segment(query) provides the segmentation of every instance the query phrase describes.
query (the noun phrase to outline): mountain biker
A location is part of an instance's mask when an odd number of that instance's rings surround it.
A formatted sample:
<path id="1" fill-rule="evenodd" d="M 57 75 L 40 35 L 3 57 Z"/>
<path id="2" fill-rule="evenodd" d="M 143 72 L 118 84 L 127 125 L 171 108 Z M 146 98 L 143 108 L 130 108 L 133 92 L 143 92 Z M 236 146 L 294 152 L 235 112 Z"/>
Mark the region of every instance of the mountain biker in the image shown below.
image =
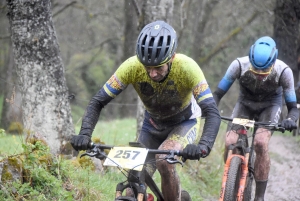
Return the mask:
<path id="1" fill-rule="evenodd" d="M 123 62 L 112 76 L 91 100 L 87 107 L 82 123 L 79 135 L 74 136 L 70 142 L 75 150 L 83 150 L 87 149 L 90 142 L 93 130 L 98 120 L 102 108 L 118 95 L 131 83 L 145 106 L 145 113 L 142 128 L 138 137 L 138 142 L 142 143 L 145 147 L 152 149 L 173 150 L 183 150 L 184 158 L 193 160 L 208 156 L 212 148 L 219 129 L 220 121 L 220 115 L 208 84 L 200 68 L 195 61 L 185 55 L 176 53 L 177 43 L 177 36 L 175 31 L 170 25 L 163 21 L 155 21 L 145 26 L 140 33 L 137 40 L 136 49 L 136 54 Z M 161 160 L 154 164 L 146 168 L 152 176 L 157 167 L 162 179 L 162 192 L 165 200 L 173 201 L 181 199 L 181 195 L 179 179 L 174 166 L 169 164 L 165 160 Z M 199 137 L 200 120 L 201 114 L 206 117 L 203 132 Z M 151 154 L 147 157 L 147 161 L 155 159 Z"/>
<path id="2" fill-rule="evenodd" d="M 228 68 L 224 76 L 219 83 L 217 89 L 213 94 L 217 105 L 236 79 L 240 80 L 239 81 L 240 90 L 238 99 L 232 114 L 232 118 L 241 118 L 252 119 L 257 118 L 257 121 L 264 122 L 271 122 L 278 123 L 282 107 L 282 95 L 284 95 L 288 112 L 286 118 L 282 120 L 281 125 L 289 131 L 296 127 L 295 121 L 299 118 L 296 103 L 296 97 L 294 89 L 294 80 L 292 70 L 282 61 L 277 59 L 278 53 L 275 42 L 270 36 L 265 36 L 256 40 L 250 49 L 249 55 L 234 60 Z M 254 149 L 256 153 L 255 167 L 255 174 L 256 188 L 255 201 L 260 201 L 264 200 L 265 191 L 267 184 L 270 167 L 270 158 L 268 152 L 268 144 L 272 134 L 270 130 L 263 128 L 257 128 L 254 144 Z M 226 133 L 224 159 L 226 159 L 229 145 L 236 142 L 238 138 L 237 131 L 242 128 L 237 125 L 232 125 L 231 129 Z"/>

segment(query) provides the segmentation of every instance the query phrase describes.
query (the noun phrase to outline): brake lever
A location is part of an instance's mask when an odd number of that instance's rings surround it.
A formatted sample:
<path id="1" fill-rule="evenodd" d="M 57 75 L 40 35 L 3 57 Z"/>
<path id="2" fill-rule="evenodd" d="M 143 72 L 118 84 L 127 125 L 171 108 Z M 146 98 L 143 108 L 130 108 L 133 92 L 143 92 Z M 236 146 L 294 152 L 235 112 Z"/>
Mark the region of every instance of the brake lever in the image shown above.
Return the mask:
<path id="1" fill-rule="evenodd" d="M 165 157 L 166 161 L 170 164 L 174 164 L 178 163 L 182 165 L 180 166 L 183 166 L 183 162 L 176 159 L 175 160 L 175 156 L 174 152 L 171 152 L 170 154 Z"/>
<path id="2" fill-rule="evenodd" d="M 166 159 L 169 164 L 174 164 L 178 163 L 181 164 L 182 168 L 183 166 L 183 162 L 178 160 L 174 158 L 168 158 Z"/>
<path id="3" fill-rule="evenodd" d="M 86 156 L 93 157 L 97 155 L 97 153 L 93 152 L 86 152 L 82 154 L 81 153 L 80 158 L 84 156 Z"/>
<path id="4" fill-rule="evenodd" d="M 94 148 L 91 150 L 87 150 L 87 152 L 83 153 L 80 157 L 80 158 L 84 156 L 94 157 L 98 159 L 103 160 L 107 157 L 104 151 L 102 150 L 98 150 L 98 148 L 94 147 L 96 148 Z"/>

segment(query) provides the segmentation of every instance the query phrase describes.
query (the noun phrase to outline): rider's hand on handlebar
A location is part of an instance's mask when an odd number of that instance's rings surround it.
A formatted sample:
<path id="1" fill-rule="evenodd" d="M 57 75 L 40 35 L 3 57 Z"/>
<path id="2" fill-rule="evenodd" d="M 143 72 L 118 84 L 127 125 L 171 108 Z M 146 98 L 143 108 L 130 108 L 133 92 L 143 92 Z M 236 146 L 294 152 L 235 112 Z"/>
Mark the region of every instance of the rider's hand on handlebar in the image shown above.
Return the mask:
<path id="1" fill-rule="evenodd" d="M 193 144 L 188 144 L 183 150 L 183 158 L 186 159 L 195 160 L 199 160 L 201 156 L 202 158 L 206 157 L 209 153 L 209 149 L 206 145 L 200 144 L 197 145 Z"/>
<path id="2" fill-rule="evenodd" d="M 281 127 L 283 127 L 287 130 L 291 131 L 296 128 L 297 128 L 296 122 L 289 118 L 288 119 L 284 119 L 281 123 Z"/>
<path id="3" fill-rule="evenodd" d="M 78 134 L 80 135 L 74 135 L 71 140 L 71 144 L 73 148 L 77 151 L 82 150 L 87 150 L 89 148 L 91 140 L 91 137 L 88 135 Z"/>

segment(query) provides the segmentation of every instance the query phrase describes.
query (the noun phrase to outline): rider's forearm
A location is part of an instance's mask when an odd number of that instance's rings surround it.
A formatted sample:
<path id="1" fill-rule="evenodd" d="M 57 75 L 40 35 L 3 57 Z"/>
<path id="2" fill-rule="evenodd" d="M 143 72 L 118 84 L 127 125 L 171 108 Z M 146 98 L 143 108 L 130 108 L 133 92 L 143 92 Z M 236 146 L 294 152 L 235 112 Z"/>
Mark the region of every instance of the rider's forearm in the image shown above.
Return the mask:
<path id="1" fill-rule="evenodd" d="M 207 145 L 211 150 L 212 148 L 219 130 L 219 128 L 221 121 L 220 115 L 216 104 L 214 101 L 213 101 L 208 104 L 200 104 L 200 106 L 202 110 L 202 116 L 205 117 L 205 121 L 203 131 L 199 144 L 203 144 Z"/>
<path id="2" fill-rule="evenodd" d="M 288 113 L 287 118 L 291 118 L 292 120 L 297 121 L 299 117 L 299 112 L 297 108 L 297 104 L 296 102 L 292 102 L 290 103 L 286 103 L 288 109 Z"/>
<path id="3" fill-rule="evenodd" d="M 219 88 L 218 87 L 215 91 L 214 93 L 213 91 L 213 96 L 215 101 L 218 106 L 221 99 L 226 93 L 227 92 Z"/>
<path id="4" fill-rule="evenodd" d="M 96 124 L 97 123 L 102 109 L 112 98 L 106 94 L 102 87 L 102 89 L 92 98 L 87 107 L 83 118 L 81 127 L 80 132 L 80 134 L 91 136 Z"/>

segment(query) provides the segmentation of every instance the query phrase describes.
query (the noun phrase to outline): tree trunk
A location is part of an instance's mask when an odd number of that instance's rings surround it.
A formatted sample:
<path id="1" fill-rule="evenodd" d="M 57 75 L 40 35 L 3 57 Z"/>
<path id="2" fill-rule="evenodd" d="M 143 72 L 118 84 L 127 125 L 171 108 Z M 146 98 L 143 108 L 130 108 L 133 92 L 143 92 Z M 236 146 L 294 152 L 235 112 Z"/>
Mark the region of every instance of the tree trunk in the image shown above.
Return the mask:
<path id="1" fill-rule="evenodd" d="M 135 54 L 136 42 L 138 34 L 137 25 L 137 15 L 134 11 L 134 8 L 131 1 L 125 1 L 124 6 L 124 16 L 125 14 L 124 23 L 125 24 L 124 31 L 124 38 L 123 51 L 122 62 L 124 61 Z M 117 97 L 115 101 L 121 104 L 118 104 L 123 106 L 119 110 L 119 112 L 120 118 L 129 117 L 127 116 L 133 117 L 135 114 L 136 116 L 137 108 L 135 105 L 137 104 L 137 94 L 132 86 L 131 84 L 130 86 Z"/>
<path id="2" fill-rule="evenodd" d="M 295 84 L 299 81 L 299 70 L 297 66 L 297 56 L 298 58 L 297 52 L 299 45 L 298 36 L 299 38 L 299 30 L 300 8 L 300 0 L 277 0 L 275 9 L 274 32 L 274 37 L 278 50 L 278 58 L 282 60 L 290 66 L 293 72 Z"/>
<path id="3" fill-rule="evenodd" d="M 53 154 L 70 152 L 71 149 L 65 150 L 65 145 L 70 136 L 75 133 L 72 121 L 71 112 L 68 97 L 68 91 L 64 74 L 64 70 L 56 35 L 52 21 L 51 4 L 51 0 L 7 0 L 8 17 L 11 27 L 11 38 L 13 47 L 14 59 L 16 65 L 16 69 L 19 81 L 19 86 L 22 96 L 22 108 L 24 127 L 27 134 L 40 136 L 44 138 L 49 145 L 50 149 Z"/>
<path id="4" fill-rule="evenodd" d="M 6 64 L 6 68 L 5 75 L 6 82 L 2 84 L 4 89 L 3 92 L 3 101 L 2 106 L 1 125 L 8 133 L 21 134 L 22 132 L 23 123 L 22 119 L 21 100 L 22 100 L 20 91 L 18 87 L 16 87 L 17 80 L 17 76 L 15 72 L 15 70 L 12 51 L 8 51 L 10 52 L 10 54 L 6 56 L 9 58 Z"/>
<path id="5" fill-rule="evenodd" d="M 143 1 L 142 6 L 142 11 L 139 22 L 140 22 L 139 26 L 139 30 L 140 30 L 147 24 L 154 21 L 159 20 L 163 20 L 170 24 L 173 16 L 173 10 L 174 4 L 173 0 L 155 1 L 157 0 L 150 0 L 146 1 Z M 137 121 L 137 135 L 138 135 L 141 129 L 144 117 L 144 108 L 143 104 L 140 99 L 141 98 L 138 98 Z"/>

